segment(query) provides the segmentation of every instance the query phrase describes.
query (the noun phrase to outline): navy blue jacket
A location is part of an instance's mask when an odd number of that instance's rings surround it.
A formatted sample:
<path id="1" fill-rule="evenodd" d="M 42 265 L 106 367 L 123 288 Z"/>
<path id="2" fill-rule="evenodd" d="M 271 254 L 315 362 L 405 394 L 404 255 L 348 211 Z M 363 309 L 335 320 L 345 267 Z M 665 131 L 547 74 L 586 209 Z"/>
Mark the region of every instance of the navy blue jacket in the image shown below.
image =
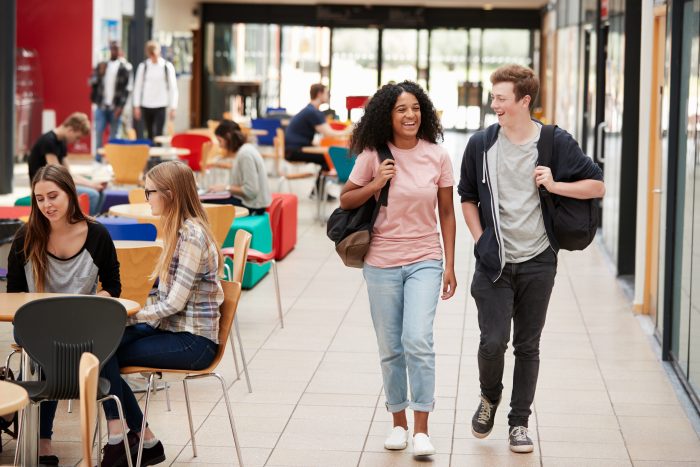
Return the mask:
<path id="1" fill-rule="evenodd" d="M 496 123 L 483 130 L 476 132 L 469 140 L 462 159 L 460 180 L 458 190 L 462 203 L 467 202 L 477 203 L 484 232 L 475 245 L 474 252 L 478 266 L 495 283 L 500 276 L 505 262 L 503 242 L 498 221 L 498 205 L 494 206 L 492 200 L 494 199 L 492 183 L 496 168 L 492 166 L 494 173 L 490 174 L 489 162 L 487 155 L 497 141 L 500 125 Z M 590 158 L 584 154 L 576 141 L 568 132 L 557 127 L 554 133 L 554 147 L 550 167 L 554 181 L 571 182 L 587 179 L 603 180 L 602 170 Z M 558 253 L 559 246 L 553 233 L 552 218 L 545 203 L 541 203 L 545 228 L 552 249 Z M 529 177 L 533 174 L 522 174 Z"/>

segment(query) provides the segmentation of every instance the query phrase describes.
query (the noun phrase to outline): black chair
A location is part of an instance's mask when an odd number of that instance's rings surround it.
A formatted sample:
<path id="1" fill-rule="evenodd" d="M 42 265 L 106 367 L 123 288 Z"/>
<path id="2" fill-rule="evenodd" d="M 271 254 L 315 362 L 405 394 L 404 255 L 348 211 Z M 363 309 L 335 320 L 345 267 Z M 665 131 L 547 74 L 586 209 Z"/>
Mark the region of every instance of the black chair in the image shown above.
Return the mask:
<path id="1" fill-rule="evenodd" d="M 100 361 L 100 369 L 115 352 L 120 343 L 125 328 L 127 315 L 126 310 L 118 301 L 103 297 L 89 296 L 67 296 L 41 299 L 25 304 L 17 310 L 13 321 L 16 341 L 45 375 L 43 381 L 23 381 L 17 382 L 27 390 L 31 403 L 36 404 L 46 400 L 70 400 L 79 398 L 79 364 L 82 353 L 89 352 L 95 355 Z M 101 377 L 98 386 L 98 404 L 110 399 L 116 402 L 122 423 L 124 437 L 126 441 L 126 426 L 120 401 L 114 396 L 108 396 L 109 382 Z M 131 466 L 131 456 L 127 455 L 127 462 Z M 24 460 L 23 464 L 33 464 Z"/>

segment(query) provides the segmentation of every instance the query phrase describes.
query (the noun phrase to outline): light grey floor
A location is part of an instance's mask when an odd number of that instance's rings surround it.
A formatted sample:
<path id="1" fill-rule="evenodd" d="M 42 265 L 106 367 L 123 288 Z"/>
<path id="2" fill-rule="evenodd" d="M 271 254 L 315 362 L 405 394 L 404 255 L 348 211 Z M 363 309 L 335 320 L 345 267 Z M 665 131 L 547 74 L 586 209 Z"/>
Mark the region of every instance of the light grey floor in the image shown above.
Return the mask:
<path id="1" fill-rule="evenodd" d="M 315 206 L 306 196 L 311 186 L 294 186 L 301 199 L 297 248 L 279 264 L 286 327 L 281 330 L 277 322 L 272 279 L 267 277 L 251 291 L 245 291 L 238 311 L 253 384 L 253 394 L 247 392 L 244 380 L 236 381 L 230 351 L 219 368 L 229 382 L 245 463 L 249 466 L 409 466 L 413 465 L 458 466 L 700 466 L 700 443 L 649 340 L 648 332 L 631 310 L 631 303 L 617 283 L 597 243 L 582 253 L 563 252 L 542 343 L 540 379 L 530 427 L 536 446 L 533 455 L 511 454 L 506 443 L 506 420 L 513 361 L 510 351 L 507 356 L 504 401 L 497 415 L 497 424 L 489 439 L 476 440 L 468 427 L 479 393 L 476 353 L 479 335 L 474 304 L 468 293 L 473 266 L 472 246 L 459 211 L 457 245 L 458 294 L 452 299 L 439 304 L 435 324 L 435 346 L 437 354 L 437 404 L 429 428 L 438 452 L 430 461 L 415 461 L 409 452 L 385 452 L 381 443 L 392 424 L 384 408 L 376 342 L 369 315 L 367 296 L 360 270 L 344 268 L 325 235 L 325 227 L 313 220 Z M 191 457 L 182 385 L 172 385 L 173 411 L 167 413 L 162 392 L 157 393 L 150 417 L 151 426 L 166 446 L 167 465 L 237 465 L 223 401 L 214 381 L 195 381 L 191 385 L 200 457 Z M 61 402 L 56 422 L 55 445 L 63 465 L 77 464 L 80 454 L 78 413 L 68 414 Z M 460 161 L 465 139 L 463 135 L 449 135 L 446 144 L 455 160 Z M 0 463 L 10 463 L 15 444 L 5 438 Z M 10 325 L 0 326 L 0 348 L 6 348 L 11 339 Z"/>

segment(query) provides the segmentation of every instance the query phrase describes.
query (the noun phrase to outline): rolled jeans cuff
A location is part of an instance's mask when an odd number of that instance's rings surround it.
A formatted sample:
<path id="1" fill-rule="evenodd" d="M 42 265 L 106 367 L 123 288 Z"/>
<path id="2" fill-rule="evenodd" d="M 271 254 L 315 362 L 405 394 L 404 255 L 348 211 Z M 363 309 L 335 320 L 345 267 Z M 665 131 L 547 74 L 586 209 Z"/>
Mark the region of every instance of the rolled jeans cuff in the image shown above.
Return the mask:
<path id="1" fill-rule="evenodd" d="M 409 408 L 414 411 L 425 412 L 431 412 L 434 410 L 435 404 L 435 400 L 431 401 L 433 402 L 427 403 L 418 403 L 411 401 L 409 405 Z"/>
<path id="2" fill-rule="evenodd" d="M 384 402 L 386 407 L 388 412 L 394 413 L 403 411 L 404 410 L 409 406 L 409 401 L 405 401 L 397 404 L 389 404 L 388 402 Z"/>

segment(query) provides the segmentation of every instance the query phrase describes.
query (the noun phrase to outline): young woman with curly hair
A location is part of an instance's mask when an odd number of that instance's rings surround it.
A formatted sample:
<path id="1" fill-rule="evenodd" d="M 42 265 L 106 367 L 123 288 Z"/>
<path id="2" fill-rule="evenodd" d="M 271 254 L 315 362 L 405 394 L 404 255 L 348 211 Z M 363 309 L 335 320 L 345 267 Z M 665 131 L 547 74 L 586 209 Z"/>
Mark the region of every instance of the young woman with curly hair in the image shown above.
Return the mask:
<path id="1" fill-rule="evenodd" d="M 351 143 L 351 151 L 358 154 L 355 166 L 341 194 L 340 204 L 344 210 L 358 207 L 374 196 L 390 181 L 388 205 L 380 209 L 372 234 L 370 247 L 365 259 L 363 272 L 367 285 L 371 312 L 378 343 L 387 409 L 393 416 L 393 430 L 385 442 L 385 449 L 398 450 L 406 448 L 408 440 L 407 406 L 414 411 L 413 454 L 417 456 L 433 455 L 435 451 L 428 435 L 428 417 L 435 405 L 435 356 L 433 346 L 433 324 L 438 298 L 447 299 L 454 294 L 456 283 L 454 268 L 455 223 L 452 189 L 454 183 L 450 156 L 436 143 L 443 133 L 434 106 L 422 88 L 413 82 L 405 81 L 398 84 L 386 84 L 368 102 L 364 115 L 354 130 Z M 394 158 L 379 162 L 378 149 L 387 145 Z M 436 205 L 443 243 L 437 229 Z M 409 384 L 411 399 L 407 398 Z"/>

